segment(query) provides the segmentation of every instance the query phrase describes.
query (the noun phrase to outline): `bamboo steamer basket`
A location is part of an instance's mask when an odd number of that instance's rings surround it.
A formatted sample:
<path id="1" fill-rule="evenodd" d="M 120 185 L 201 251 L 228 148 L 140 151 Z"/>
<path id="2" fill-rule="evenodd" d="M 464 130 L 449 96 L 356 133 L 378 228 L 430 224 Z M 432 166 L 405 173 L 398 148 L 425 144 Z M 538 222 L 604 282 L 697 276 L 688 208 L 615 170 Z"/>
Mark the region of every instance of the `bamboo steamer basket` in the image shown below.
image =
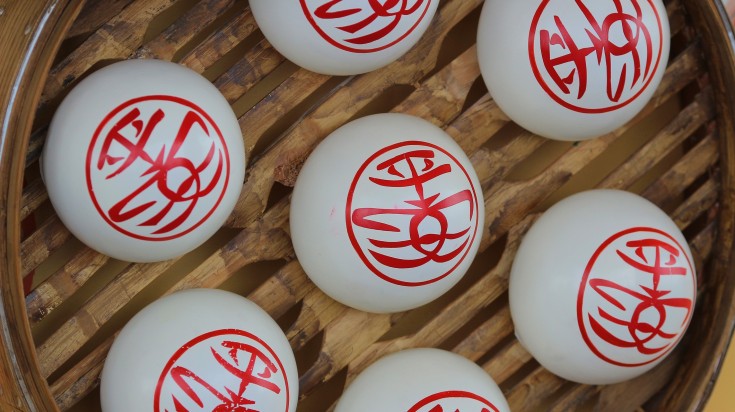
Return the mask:
<path id="1" fill-rule="evenodd" d="M 98 379 L 106 354 L 117 332 L 135 312 L 159 296 L 190 287 L 219 287 L 249 297 L 279 321 L 296 353 L 300 374 L 300 411 L 330 411 L 345 386 L 362 370 L 383 355 L 414 346 L 450 349 L 478 363 L 497 380 L 514 411 L 552 410 L 647 411 L 702 410 L 717 375 L 733 329 L 735 177 L 735 59 L 732 30 L 719 0 L 665 0 L 672 27 L 672 51 L 666 75 L 650 104 L 630 123 L 607 136 L 575 144 L 549 141 L 529 133 L 510 122 L 489 97 L 480 78 L 474 41 L 482 0 L 442 0 L 438 14 L 421 42 L 398 62 L 375 72 L 353 77 L 329 77 L 302 70 L 279 55 L 261 35 L 244 0 L 37 0 L 0 3 L 0 37 L 3 51 L 0 63 L 0 101 L 2 105 L 0 178 L 0 262 L 0 410 L 98 410 Z M 157 58 L 175 61 L 203 74 L 217 86 L 232 105 L 243 127 L 249 165 L 241 199 L 225 227 L 203 246 L 181 258 L 154 264 L 121 263 L 92 251 L 73 238 L 52 211 L 38 172 L 38 158 L 49 120 L 64 95 L 84 76 L 113 62 L 130 58 Z M 288 230 L 289 195 L 302 162 L 321 139 L 350 119 L 387 111 L 415 114 L 447 130 L 470 156 L 483 186 L 487 213 L 481 249 L 466 277 L 444 297 L 420 309 L 389 315 L 366 314 L 341 305 L 326 297 L 307 279 L 293 253 Z M 691 326 L 679 348 L 653 371 L 630 382 L 600 387 L 569 383 L 541 368 L 514 338 L 507 302 L 507 277 L 514 253 L 525 231 L 544 209 L 569 194 L 594 187 L 626 189 L 641 194 L 670 213 L 690 241 L 699 275 L 698 303 Z"/>

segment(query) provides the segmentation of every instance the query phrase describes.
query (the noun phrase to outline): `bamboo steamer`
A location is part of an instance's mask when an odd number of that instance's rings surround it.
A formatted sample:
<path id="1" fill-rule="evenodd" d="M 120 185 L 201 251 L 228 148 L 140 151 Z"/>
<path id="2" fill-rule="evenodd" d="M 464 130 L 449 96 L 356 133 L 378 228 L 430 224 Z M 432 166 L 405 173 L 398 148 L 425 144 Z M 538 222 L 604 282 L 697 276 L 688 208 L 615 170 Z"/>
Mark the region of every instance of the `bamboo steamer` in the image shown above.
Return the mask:
<path id="1" fill-rule="evenodd" d="M 732 32 L 719 0 L 666 0 L 672 28 L 672 51 L 667 73 L 653 100 L 631 123 L 606 136 L 577 144 L 550 142 L 514 126 L 490 99 L 479 76 L 474 39 L 482 0 L 443 0 L 434 22 L 420 43 L 400 61 L 375 72 L 353 77 L 331 77 L 308 72 L 283 59 L 262 37 L 244 0 L 61 0 L 13 1 L 0 7 L 0 31 L 5 57 L 0 62 L 1 144 L 0 294 L 0 410 L 97 410 L 98 375 L 115 334 L 136 311 L 158 297 L 188 287 L 221 287 L 251 298 L 279 321 L 296 353 L 300 372 L 301 411 L 329 411 L 348 382 L 376 359 L 406 347 L 436 347 L 452 350 L 478 363 L 497 380 L 515 411 L 595 409 L 601 411 L 656 410 L 677 411 L 702 409 L 728 345 L 733 326 L 735 181 L 735 100 L 735 59 Z M 179 259 L 153 264 L 130 264 L 112 260 L 87 248 L 73 238 L 52 211 L 38 172 L 38 157 L 52 113 L 65 94 L 88 73 L 120 59 L 152 57 L 180 62 L 209 78 L 232 104 L 244 131 L 249 165 L 240 202 L 224 228 L 203 247 Z M 470 156 L 483 185 L 487 214 L 480 252 L 464 280 L 438 301 L 413 311 L 389 315 L 366 314 L 343 306 L 323 295 L 306 277 L 295 258 L 288 233 L 289 193 L 304 159 L 321 139 L 350 119 L 387 111 L 415 114 L 447 130 Z M 561 380 L 540 367 L 514 338 L 507 303 L 507 275 L 521 237 L 541 211 L 563 196 L 593 187 L 626 189 L 641 194 L 670 213 L 691 244 L 700 277 L 697 307 L 691 327 L 679 348 L 662 364 L 643 377 L 622 384 L 600 387 L 579 385 Z M 23 293 L 23 279 L 33 273 L 27 296 Z"/>

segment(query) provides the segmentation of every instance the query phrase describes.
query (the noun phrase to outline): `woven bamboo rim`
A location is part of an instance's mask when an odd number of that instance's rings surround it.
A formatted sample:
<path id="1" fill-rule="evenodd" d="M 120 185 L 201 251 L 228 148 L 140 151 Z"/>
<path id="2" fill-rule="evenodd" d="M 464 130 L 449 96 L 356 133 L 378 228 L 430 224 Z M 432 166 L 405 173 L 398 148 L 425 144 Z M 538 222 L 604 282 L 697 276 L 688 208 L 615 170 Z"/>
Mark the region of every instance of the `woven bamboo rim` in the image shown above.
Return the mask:
<path id="1" fill-rule="evenodd" d="M 473 41 L 482 0 L 443 0 L 432 26 L 419 44 L 399 62 L 367 75 L 337 78 L 310 73 L 286 61 L 262 38 L 244 0 L 88 0 L 59 0 L 45 2 L 12 1 L 0 11 L 0 38 L 8 41 L 9 58 L 0 62 L 3 110 L 0 195 L 3 206 L 1 258 L 0 408 L 23 410 L 90 410 L 105 355 L 117 331 L 135 311 L 162 294 L 190 287 L 225 287 L 250 298 L 279 320 L 298 356 L 302 411 L 330 411 L 344 386 L 375 359 L 403 348 L 433 346 L 452 350 L 479 363 L 501 385 L 514 411 L 548 410 L 564 411 L 587 407 L 603 410 L 701 410 L 728 344 L 735 317 L 733 266 L 734 172 L 735 66 L 731 30 L 719 0 L 666 0 L 672 28 L 672 53 L 667 73 L 653 100 L 636 119 L 608 136 L 576 144 L 552 143 L 512 125 L 486 93 L 481 81 Z M 79 244 L 52 213 L 36 166 L 51 113 L 69 89 L 88 73 L 122 58 L 154 58 L 176 61 L 209 77 L 233 105 L 245 134 L 249 168 L 241 199 L 225 228 L 195 254 L 157 264 L 128 264 L 110 259 Z M 372 315 L 349 309 L 324 296 L 305 276 L 293 254 L 288 232 L 289 193 L 302 162 L 322 137 L 351 119 L 388 110 L 416 115 L 445 128 L 471 157 L 484 189 L 487 215 L 481 250 L 465 280 L 439 301 L 407 313 Z M 515 251 L 524 232 L 546 206 L 580 188 L 619 188 L 638 192 L 669 212 L 690 241 L 700 275 L 699 296 L 693 324 L 679 349 L 649 374 L 629 382 L 603 387 L 577 385 L 561 380 L 540 367 L 514 339 L 507 304 L 507 274 Z M 22 277 L 35 270 L 37 279 L 26 298 L 23 293 Z M 37 223 L 34 229 L 20 227 L 30 216 Z M 540 162 L 540 153 L 556 153 L 549 161 Z"/>

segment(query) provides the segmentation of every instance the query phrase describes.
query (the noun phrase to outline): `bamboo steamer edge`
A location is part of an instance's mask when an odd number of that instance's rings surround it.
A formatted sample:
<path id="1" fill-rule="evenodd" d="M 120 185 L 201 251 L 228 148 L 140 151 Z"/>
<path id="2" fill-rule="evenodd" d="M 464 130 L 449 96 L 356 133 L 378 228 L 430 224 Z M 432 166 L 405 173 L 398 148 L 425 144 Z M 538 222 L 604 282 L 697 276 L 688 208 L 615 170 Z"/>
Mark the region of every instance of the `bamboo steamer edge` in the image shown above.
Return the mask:
<path id="1" fill-rule="evenodd" d="M 56 55 L 67 33 L 82 9 L 83 1 L 58 0 L 26 2 L 16 1 L 0 7 L 0 39 L 4 40 L 5 58 L 0 63 L 0 98 L 3 116 L 0 128 L 0 160 L 2 216 L 0 227 L 3 238 L 0 254 L 0 309 L 0 410 L 59 410 L 46 380 L 31 332 L 22 282 L 23 268 L 20 226 L 24 203 L 22 182 L 28 153 L 34 147 L 31 137 L 39 103 Z M 701 48 L 708 67 L 708 78 L 714 99 L 719 151 L 719 180 L 717 234 L 707 269 L 706 287 L 700 290 L 697 310 L 678 362 L 667 376 L 671 380 L 656 395 L 655 406 L 661 410 L 701 410 L 711 390 L 732 333 L 735 310 L 733 303 L 734 280 L 732 275 L 735 204 L 734 182 L 735 166 L 732 160 L 735 149 L 735 99 L 732 92 L 735 88 L 735 54 L 733 50 L 733 33 L 720 1 L 681 0 L 681 4 L 701 40 Z M 589 394 L 591 388 L 576 386 L 568 389 L 559 399 L 557 405 L 574 405 L 573 400 Z"/>

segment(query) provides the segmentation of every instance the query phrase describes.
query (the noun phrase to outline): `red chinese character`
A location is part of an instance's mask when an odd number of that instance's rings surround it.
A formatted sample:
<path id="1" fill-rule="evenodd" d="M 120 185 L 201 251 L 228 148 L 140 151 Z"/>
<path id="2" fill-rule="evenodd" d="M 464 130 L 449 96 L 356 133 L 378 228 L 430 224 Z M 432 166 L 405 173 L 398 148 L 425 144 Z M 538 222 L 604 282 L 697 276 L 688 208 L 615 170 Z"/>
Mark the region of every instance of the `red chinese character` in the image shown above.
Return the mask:
<path id="1" fill-rule="evenodd" d="M 447 391 L 428 396 L 409 409 L 407 412 L 499 412 L 499 410 L 488 400 L 476 394 L 465 391 Z"/>
<path id="2" fill-rule="evenodd" d="M 109 114 L 95 132 L 88 151 L 86 170 L 89 193 L 98 211 L 109 224 L 126 235 L 145 240 L 166 240 L 182 236 L 200 225 L 217 207 L 225 192 L 229 175 L 229 158 L 225 141 L 213 120 L 197 106 L 185 100 L 169 96 L 148 96 L 127 101 Z"/>
<path id="3" fill-rule="evenodd" d="M 477 193 L 466 170 L 451 154 L 436 146 L 422 142 L 405 142 L 382 149 L 365 162 L 354 179 L 349 194 L 346 212 L 348 234 L 355 249 L 365 264 L 377 275 L 388 282 L 405 286 L 420 286 L 436 282 L 450 274 L 464 260 L 477 234 L 478 216 L 478 202 Z"/>
<path id="4" fill-rule="evenodd" d="M 412 33 L 424 18 L 432 1 L 437 0 L 367 0 L 355 1 L 333 0 L 300 0 L 303 12 L 316 31 L 327 41 L 334 46 L 347 51 L 357 53 L 370 53 L 386 49 L 396 44 Z"/>
<path id="5" fill-rule="evenodd" d="M 154 408 L 155 412 L 192 412 L 196 411 L 229 412 L 269 412 L 288 411 L 289 399 L 289 387 L 285 373 L 278 357 L 266 343 L 245 331 L 229 329 L 214 331 L 203 335 L 185 344 L 169 361 L 161 375 L 156 389 Z"/>
<path id="6" fill-rule="evenodd" d="M 598 113 L 616 110 L 628 104 L 640 95 L 649 85 L 660 64 L 663 42 L 663 33 L 660 18 L 652 0 L 611 0 L 602 2 L 582 0 L 544 0 L 534 17 L 530 33 L 529 51 L 532 68 L 537 79 L 548 95 L 566 108 L 585 113 Z M 655 16 L 656 25 L 651 24 L 651 16 Z"/>
<path id="7" fill-rule="evenodd" d="M 578 319 L 581 332 L 590 349 L 606 362 L 621 366 L 638 366 L 650 363 L 664 355 L 678 342 L 691 317 L 694 302 L 695 286 L 694 270 L 685 252 L 675 240 L 665 233 L 652 228 L 633 228 L 614 235 L 599 248 L 588 265 L 580 288 L 578 306 Z M 631 278 L 638 282 L 637 287 L 629 287 Z"/>

